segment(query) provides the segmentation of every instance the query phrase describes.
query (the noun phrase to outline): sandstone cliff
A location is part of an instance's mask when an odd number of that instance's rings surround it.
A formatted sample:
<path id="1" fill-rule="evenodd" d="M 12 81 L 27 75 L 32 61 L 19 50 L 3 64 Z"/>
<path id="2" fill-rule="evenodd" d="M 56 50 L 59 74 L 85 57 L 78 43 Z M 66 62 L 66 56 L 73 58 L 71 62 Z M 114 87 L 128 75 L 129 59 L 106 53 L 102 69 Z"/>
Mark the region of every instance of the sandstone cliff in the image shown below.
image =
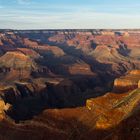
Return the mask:
<path id="1" fill-rule="evenodd" d="M 127 92 L 127 91 L 135 89 L 139 87 L 140 74 L 140 70 L 132 70 L 134 71 L 130 71 L 127 75 L 117 79 L 114 81 L 114 92 Z"/>

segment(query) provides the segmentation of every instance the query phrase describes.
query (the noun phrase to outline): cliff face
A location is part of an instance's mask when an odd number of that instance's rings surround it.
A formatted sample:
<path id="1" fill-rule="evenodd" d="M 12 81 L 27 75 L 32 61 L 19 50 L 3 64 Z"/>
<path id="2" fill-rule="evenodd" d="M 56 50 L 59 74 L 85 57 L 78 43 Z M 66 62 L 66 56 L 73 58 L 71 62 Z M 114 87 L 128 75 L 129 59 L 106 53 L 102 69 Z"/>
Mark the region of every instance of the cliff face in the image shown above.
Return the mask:
<path id="1" fill-rule="evenodd" d="M 114 91 L 117 92 L 127 92 L 127 91 L 135 89 L 139 87 L 140 72 L 139 70 L 132 70 L 134 71 L 130 71 L 127 75 L 117 79 L 114 81 Z"/>
<path id="2" fill-rule="evenodd" d="M 30 139 L 31 137 L 36 140 L 37 139 L 47 139 L 48 137 L 53 140 L 59 137 L 61 139 L 71 139 L 75 140 L 80 139 L 85 140 L 89 139 L 102 140 L 105 138 L 110 139 L 114 139 L 116 138 L 120 140 L 123 139 L 130 138 L 130 140 L 133 140 L 134 137 L 139 138 L 139 116 L 140 110 L 139 106 L 140 100 L 140 92 L 139 88 L 129 91 L 126 93 L 117 94 L 112 92 L 106 94 L 106 95 L 96 98 L 88 99 L 85 107 L 80 107 L 68 109 L 46 109 L 40 114 L 31 119 L 33 120 L 24 121 L 24 123 L 16 124 L 5 118 L 2 120 L 0 130 L 1 130 L 0 137 L 10 140 L 17 139 L 18 137 L 26 139 Z M 71 82 L 66 80 L 63 84 L 67 87 Z M 49 81 L 56 85 L 62 80 L 58 81 Z M 16 83 L 21 86 L 22 85 L 25 89 L 25 84 Z M 32 86 L 28 84 L 28 88 L 32 90 Z M 31 135 L 35 133 L 35 137 Z M 129 73 L 133 73 L 133 71 Z"/>
<path id="3" fill-rule="evenodd" d="M 53 140 L 58 138 L 63 140 L 70 139 L 76 140 L 81 139 L 85 140 L 88 139 L 125 139 L 128 137 L 133 137 L 139 129 L 139 117 L 140 90 L 139 92 L 140 84 L 140 49 L 140 34 L 139 30 L 126 30 L 122 31 L 118 30 L 83 30 L 29 31 L 5 31 L 0 31 L 0 117 L 0 139 L 5 140 L 27 139 L 39 140 L 48 139 Z M 123 134 L 123 132 L 127 132 L 130 131 L 130 133 Z"/>

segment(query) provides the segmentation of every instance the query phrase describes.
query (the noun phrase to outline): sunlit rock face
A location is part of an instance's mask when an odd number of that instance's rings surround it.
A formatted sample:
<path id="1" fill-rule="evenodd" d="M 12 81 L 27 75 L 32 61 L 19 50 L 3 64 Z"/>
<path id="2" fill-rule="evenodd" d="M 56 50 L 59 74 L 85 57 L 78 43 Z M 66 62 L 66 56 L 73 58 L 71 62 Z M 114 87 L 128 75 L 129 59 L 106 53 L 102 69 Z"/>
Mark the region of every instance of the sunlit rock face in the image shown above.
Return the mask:
<path id="1" fill-rule="evenodd" d="M 2 30 L 0 33 L 0 114 L 0 139 L 5 140 L 27 139 L 39 140 L 48 139 L 53 140 L 58 138 L 64 140 L 70 139 L 75 140 L 81 139 L 82 140 L 93 139 L 97 140 L 108 139 L 126 139 L 139 135 L 139 122 L 140 84 L 140 30 L 56 30 L 26 31 Z"/>
<path id="2" fill-rule="evenodd" d="M 5 103 L 4 100 L 0 99 L 0 122 L 4 120 L 6 117 L 6 116 L 5 112 L 9 110 L 10 110 L 11 106 L 12 107 L 9 103 Z"/>
<path id="3" fill-rule="evenodd" d="M 139 87 L 140 72 L 140 70 L 135 70 L 128 72 L 128 74 L 127 75 L 120 78 L 117 78 L 114 82 L 114 91 L 117 92 L 117 91 L 120 92 L 126 92 L 124 91 L 128 92 L 127 91 L 135 89 Z"/>
<path id="4" fill-rule="evenodd" d="M 114 83 L 114 87 L 112 92 L 105 95 L 104 96 L 92 99 L 88 99 L 86 103 L 86 106 L 88 110 L 96 112 L 96 114 L 100 114 L 99 115 L 98 119 L 96 119 L 96 128 L 99 129 L 104 129 L 104 130 L 118 126 L 121 122 L 122 121 L 128 118 L 132 115 L 135 115 L 135 111 L 138 111 L 139 113 L 140 94 L 139 85 L 140 75 L 139 70 L 131 70 L 133 71 L 129 71 L 126 75 L 119 78 L 115 79 Z"/>
<path id="5" fill-rule="evenodd" d="M 0 66 L 3 67 L 17 69 L 30 69 L 34 66 L 32 66 L 32 62 L 30 58 L 22 53 L 14 51 L 10 52 L 5 52 L 7 53 L 3 55 L 0 60 Z"/>
<path id="6" fill-rule="evenodd" d="M 140 79 L 138 83 L 138 88 L 140 88 Z"/>

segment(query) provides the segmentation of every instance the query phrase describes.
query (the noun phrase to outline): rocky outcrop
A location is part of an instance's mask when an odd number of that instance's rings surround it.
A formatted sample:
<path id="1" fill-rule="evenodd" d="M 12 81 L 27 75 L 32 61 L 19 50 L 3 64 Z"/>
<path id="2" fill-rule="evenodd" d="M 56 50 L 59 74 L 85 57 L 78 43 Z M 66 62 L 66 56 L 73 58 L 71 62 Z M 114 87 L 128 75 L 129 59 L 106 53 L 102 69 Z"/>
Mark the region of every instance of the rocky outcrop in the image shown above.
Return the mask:
<path id="1" fill-rule="evenodd" d="M 130 90 L 133 90 L 139 87 L 140 72 L 140 70 L 132 70 L 134 71 L 130 71 L 127 75 L 120 78 L 117 78 L 114 82 L 114 92 L 126 92 Z"/>
<path id="2" fill-rule="evenodd" d="M 125 119 L 131 115 L 131 113 L 135 112 L 136 109 L 138 109 L 138 107 L 140 100 L 140 93 L 139 89 L 137 89 L 127 94 L 117 95 L 110 93 L 100 98 L 87 100 L 87 102 L 86 106 L 89 110 L 93 110 L 97 113 L 95 114 L 99 113 L 100 115 L 96 121 L 96 128 L 99 129 L 107 129 L 111 127 L 117 126 L 121 121 Z"/>
<path id="3" fill-rule="evenodd" d="M 20 119 L 25 119 L 30 118 L 34 115 L 41 111 L 43 108 L 47 107 L 47 91 L 46 84 L 41 81 L 38 84 L 38 80 L 35 80 L 34 83 L 30 82 L 15 82 L 15 84 L 10 86 L 1 86 L 0 92 L 0 96 L 5 104 L 11 104 L 10 109 L 9 109 L 6 107 L 4 107 L 8 109 L 4 110 L 6 111 L 8 115 L 17 121 Z"/>
<path id="4" fill-rule="evenodd" d="M 89 65 L 84 63 L 78 63 L 80 64 L 76 63 L 78 64 L 74 64 L 68 67 L 70 68 L 68 70 L 71 75 L 93 75 L 91 76 L 95 75 L 92 71 Z"/>
<path id="5" fill-rule="evenodd" d="M 15 82 L 15 84 L 11 86 L 2 86 L 1 90 L 0 88 L 1 93 L 0 95 L 6 103 L 14 104 L 15 103 L 20 100 L 25 99 L 37 97 L 41 96 L 41 95 L 43 91 L 46 87 L 46 85 L 42 83 L 37 83 L 21 82 Z"/>
<path id="6" fill-rule="evenodd" d="M 140 88 L 140 79 L 138 83 L 138 88 Z"/>
<path id="7" fill-rule="evenodd" d="M 33 59 L 26 55 L 18 51 L 9 51 L 7 52 L 3 55 L 0 57 L 0 77 L 5 80 L 2 82 L 10 82 L 23 79 L 29 79 L 31 76 L 32 71 L 35 71 L 37 68 L 37 66 Z"/>
<path id="8" fill-rule="evenodd" d="M 132 90 L 138 87 L 138 81 L 133 80 L 129 79 L 121 78 L 123 79 L 119 78 L 121 79 L 116 79 L 114 83 L 114 92 L 126 92 L 130 90 Z"/>
<path id="9" fill-rule="evenodd" d="M 12 52 L 6 52 L 6 55 L 5 53 L 2 57 L 1 55 L 0 62 L 0 67 L 4 67 L 18 69 L 31 69 L 35 66 L 34 65 L 31 59 L 27 56 L 22 53 L 18 52 L 10 51 Z"/>
<path id="10" fill-rule="evenodd" d="M 129 72 L 130 75 L 135 76 L 139 76 L 140 74 L 140 70 L 133 70 Z"/>
<path id="11" fill-rule="evenodd" d="M 27 56 L 31 57 L 32 59 L 36 59 L 40 57 L 40 55 L 35 51 L 31 49 L 25 48 L 17 48 L 17 49 Z"/>
<path id="12" fill-rule="evenodd" d="M 0 121 L 3 121 L 6 117 L 6 116 L 5 112 L 9 110 L 10 110 L 11 106 L 9 103 L 5 103 L 1 98 L 0 100 Z"/>

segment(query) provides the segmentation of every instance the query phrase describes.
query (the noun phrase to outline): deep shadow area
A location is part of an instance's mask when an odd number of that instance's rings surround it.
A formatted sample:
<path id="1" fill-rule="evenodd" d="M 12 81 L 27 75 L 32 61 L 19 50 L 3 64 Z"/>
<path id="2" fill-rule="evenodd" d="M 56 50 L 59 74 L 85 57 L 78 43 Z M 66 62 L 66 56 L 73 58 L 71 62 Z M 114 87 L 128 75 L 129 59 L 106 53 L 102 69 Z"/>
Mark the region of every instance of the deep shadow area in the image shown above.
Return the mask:
<path id="1" fill-rule="evenodd" d="M 59 108 L 57 109 L 69 108 L 73 108 L 85 106 L 86 102 L 87 99 L 92 98 L 96 98 L 96 97 L 104 95 L 106 92 L 111 91 L 112 87 L 112 85 L 108 85 L 108 87 L 104 87 L 100 81 L 101 80 L 88 76 L 82 76 L 80 75 L 75 77 L 75 76 L 68 79 L 67 78 L 62 81 L 58 84 L 54 85 L 55 84 L 46 82 L 46 87 L 38 93 L 36 90 L 32 91 L 28 88 L 23 86 L 17 86 L 16 88 L 20 96 L 19 97 L 15 96 L 15 95 L 14 91 L 10 90 L 11 91 L 6 91 L 4 99 L 6 103 L 10 103 L 12 106 L 6 113 L 13 119 L 18 123 L 19 122 L 23 120 L 29 120 L 33 118 L 34 116 L 38 115 L 43 111 L 46 109 L 54 109 Z M 97 90 L 96 87 L 103 89 L 101 90 Z"/>

